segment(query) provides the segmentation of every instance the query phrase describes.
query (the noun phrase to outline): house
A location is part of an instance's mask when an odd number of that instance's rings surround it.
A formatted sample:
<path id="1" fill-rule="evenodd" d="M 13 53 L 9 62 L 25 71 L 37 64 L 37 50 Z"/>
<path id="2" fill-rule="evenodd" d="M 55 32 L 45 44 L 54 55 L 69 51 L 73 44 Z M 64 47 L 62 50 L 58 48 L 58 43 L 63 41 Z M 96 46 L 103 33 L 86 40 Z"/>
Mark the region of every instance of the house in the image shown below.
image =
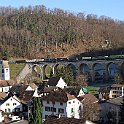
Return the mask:
<path id="1" fill-rule="evenodd" d="M 19 96 L 22 92 L 27 91 L 34 91 L 34 89 L 30 86 L 28 85 L 17 84 L 13 85 L 10 89 L 9 92 L 16 95 L 17 96 Z"/>
<path id="2" fill-rule="evenodd" d="M 21 102 L 22 104 L 23 102 L 23 112 L 24 118 L 29 118 L 30 114 L 30 109 L 32 104 L 32 100 L 34 96 L 35 91 L 25 91 L 21 93 L 19 97 L 19 98 Z"/>
<path id="3" fill-rule="evenodd" d="M 92 122 L 87 120 L 81 119 L 72 118 L 62 117 L 59 118 L 55 117 L 49 117 L 42 123 L 45 124 L 95 124 Z"/>
<path id="4" fill-rule="evenodd" d="M 79 99 L 77 100 L 81 100 L 80 101 L 83 105 L 83 112 L 82 110 L 80 115 L 82 116 L 80 117 L 85 117 L 83 118 L 94 121 L 97 121 L 98 119 L 100 106 L 99 105 L 99 100 L 92 94 L 86 94 L 77 98 Z"/>
<path id="5" fill-rule="evenodd" d="M 15 84 L 16 84 L 16 81 L 12 80 L 0 80 L 0 92 L 3 92 L 8 93 L 10 88 Z"/>
<path id="6" fill-rule="evenodd" d="M 10 71 L 8 61 L 2 60 L 0 60 L 0 80 L 10 80 Z"/>
<path id="7" fill-rule="evenodd" d="M 100 87 L 99 91 L 98 89 L 99 95 L 99 100 L 108 100 L 109 98 L 109 96 L 111 88 L 110 86 L 105 86 L 107 87 Z"/>
<path id="8" fill-rule="evenodd" d="M 76 96 L 74 97 L 78 97 L 84 95 L 88 93 L 87 89 L 82 87 L 66 87 L 64 90 L 70 94 Z"/>
<path id="9" fill-rule="evenodd" d="M 48 116 L 53 115 L 64 117 L 69 117 L 69 118 L 73 117 L 76 118 L 80 118 L 80 114 L 81 106 L 82 105 L 80 101 L 73 95 L 71 95 L 63 90 L 58 90 L 51 92 L 47 95 L 42 97 L 42 113 L 43 113 L 42 117 L 44 121 Z"/>
<path id="10" fill-rule="evenodd" d="M 64 89 L 66 86 L 67 88 L 67 85 L 61 77 L 51 77 L 47 83 L 48 86 L 54 86 Z"/>
<path id="11" fill-rule="evenodd" d="M 124 94 L 124 85 L 122 84 L 113 84 L 111 87 L 110 93 L 109 94 L 109 98 L 115 98 L 121 96 L 123 96 Z"/>
<path id="12" fill-rule="evenodd" d="M 102 101 L 100 104 L 101 109 L 100 112 L 101 110 L 99 117 L 100 115 L 100 119 L 101 118 L 106 122 L 110 120 L 114 123 L 118 124 L 119 120 L 119 116 L 120 108 L 122 104 L 123 100 L 123 97 L 121 96 L 116 98 L 115 98 L 107 100 L 108 101 Z"/>
<path id="13" fill-rule="evenodd" d="M 3 122 L 4 120 L 3 112 L 4 111 L 0 110 L 0 122 Z"/>
<path id="14" fill-rule="evenodd" d="M 10 113 L 15 112 L 15 113 L 22 112 L 22 104 L 18 98 L 14 95 L 10 95 L 6 96 L 1 102 L 0 100 L 0 109 L 6 113 Z"/>
<path id="15" fill-rule="evenodd" d="M 53 86 L 47 86 L 49 87 L 44 86 L 40 86 L 38 89 L 38 94 L 40 97 L 43 96 L 48 95 L 50 92 L 55 91 L 60 89 L 61 91 L 61 88 Z"/>

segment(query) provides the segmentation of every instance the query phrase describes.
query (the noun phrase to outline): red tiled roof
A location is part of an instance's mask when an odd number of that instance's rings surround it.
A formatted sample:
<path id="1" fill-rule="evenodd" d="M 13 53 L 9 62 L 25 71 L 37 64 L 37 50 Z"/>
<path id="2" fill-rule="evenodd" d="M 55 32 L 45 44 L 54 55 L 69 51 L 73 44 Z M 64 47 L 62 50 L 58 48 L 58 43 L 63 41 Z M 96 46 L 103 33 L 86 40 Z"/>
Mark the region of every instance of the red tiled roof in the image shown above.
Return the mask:
<path id="1" fill-rule="evenodd" d="M 17 83 L 15 80 L 0 80 L 0 87 L 12 86 L 13 85 Z"/>

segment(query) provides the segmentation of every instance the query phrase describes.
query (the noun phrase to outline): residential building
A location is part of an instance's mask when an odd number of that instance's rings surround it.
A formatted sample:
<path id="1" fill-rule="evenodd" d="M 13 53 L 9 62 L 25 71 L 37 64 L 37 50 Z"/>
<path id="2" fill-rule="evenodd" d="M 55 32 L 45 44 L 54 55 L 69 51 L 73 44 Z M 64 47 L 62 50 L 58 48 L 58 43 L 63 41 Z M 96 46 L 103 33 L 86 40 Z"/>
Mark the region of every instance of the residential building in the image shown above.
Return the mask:
<path id="1" fill-rule="evenodd" d="M 115 98 L 121 96 L 123 96 L 124 94 L 124 85 L 122 84 L 113 84 L 111 87 L 110 93 L 109 94 L 109 98 Z"/>
<path id="2" fill-rule="evenodd" d="M 0 100 L 0 109 L 6 113 L 9 113 L 16 112 L 14 113 L 18 112 L 22 112 L 22 104 L 18 98 L 14 95 L 10 95 L 6 96 L 1 102 Z"/>
<path id="3" fill-rule="evenodd" d="M 25 91 L 34 91 L 34 90 L 31 86 L 22 84 L 17 84 L 13 85 L 10 89 L 9 92 L 16 95 L 16 96 L 20 96 L 21 93 Z"/>
<path id="4" fill-rule="evenodd" d="M 64 117 L 69 117 L 69 118 L 73 117 L 76 118 L 80 118 L 80 112 L 82 104 L 81 103 L 74 95 L 70 95 L 70 94 L 62 90 L 59 90 L 51 92 L 47 95 L 42 97 L 42 114 L 43 114 L 42 116 L 43 120 L 47 118 L 48 116 L 53 115 Z"/>
<path id="5" fill-rule="evenodd" d="M 83 105 L 83 111 L 81 111 L 81 115 L 80 113 L 81 117 L 85 117 L 83 118 L 87 119 L 94 121 L 97 121 L 98 120 L 100 107 L 98 102 L 100 101 L 92 94 L 86 94 L 84 95 L 83 95 L 77 98 L 81 101 L 81 102 Z"/>
<path id="6" fill-rule="evenodd" d="M 119 116 L 120 108 L 122 104 L 123 100 L 123 97 L 121 96 L 116 98 L 115 98 L 107 100 L 108 101 L 103 101 L 100 103 L 101 109 L 100 118 L 101 118 L 106 122 L 110 120 L 114 123 L 118 124 L 119 123 L 119 119 L 120 117 Z"/>
<path id="7" fill-rule="evenodd" d="M 86 89 L 87 88 L 79 87 L 73 87 L 69 86 L 71 87 L 66 87 L 64 90 L 70 94 L 76 96 L 74 97 L 78 97 L 84 95 L 88 93 Z"/>
<path id="8" fill-rule="evenodd" d="M 60 89 L 61 91 L 61 88 L 54 86 L 48 86 L 50 87 L 44 86 L 40 86 L 38 89 L 38 94 L 41 98 L 41 96 L 45 96 L 49 94 L 50 92 L 55 91 Z"/>
<path id="9" fill-rule="evenodd" d="M 10 71 L 8 61 L 2 60 L 0 60 L 0 80 L 10 80 Z"/>
<path id="10" fill-rule="evenodd" d="M 67 88 L 67 85 L 61 77 L 51 77 L 47 83 L 48 86 L 54 86 L 64 89 L 66 86 Z"/>
<path id="11" fill-rule="evenodd" d="M 8 93 L 11 87 L 15 84 L 16 84 L 16 81 L 12 80 L 0 80 L 0 92 L 3 92 Z"/>

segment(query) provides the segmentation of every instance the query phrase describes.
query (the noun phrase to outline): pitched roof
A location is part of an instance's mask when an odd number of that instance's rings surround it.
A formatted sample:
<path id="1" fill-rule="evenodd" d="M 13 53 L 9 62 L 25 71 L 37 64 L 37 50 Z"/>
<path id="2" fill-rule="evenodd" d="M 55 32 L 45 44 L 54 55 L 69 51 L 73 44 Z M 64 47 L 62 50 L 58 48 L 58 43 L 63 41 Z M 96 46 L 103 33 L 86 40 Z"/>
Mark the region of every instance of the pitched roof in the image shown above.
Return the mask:
<path id="1" fill-rule="evenodd" d="M 35 91 L 25 91 L 21 93 L 19 97 L 19 98 L 21 101 L 22 102 L 27 102 L 32 99 L 33 95 Z"/>
<path id="2" fill-rule="evenodd" d="M 0 101 L 4 100 L 4 98 L 8 95 L 6 93 L 2 92 L 0 92 Z"/>
<path id="3" fill-rule="evenodd" d="M 49 92 L 51 93 L 46 96 L 43 96 L 42 100 L 43 98 L 43 100 L 55 102 L 55 101 L 60 102 L 67 102 L 69 100 L 75 99 L 76 97 L 72 95 L 71 95 L 63 90 L 56 90 L 58 91 Z"/>
<path id="4" fill-rule="evenodd" d="M 0 87 L 12 86 L 13 85 L 17 83 L 15 80 L 0 80 Z"/>
<path id="5" fill-rule="evenodd" d="M 20 102 L 20 101 L 15 95 L 11 94 L 7 95 L 0 103 L 1 105 L 11 97 L 17 101 Z"/>
<path id="6" fill-rule="evenodd" d="M 61 89 L 59 88 L 54 86 L 50 86 L 48 87 L 44 87 L 39 90 L 39 94 L 45 93 L 49 93 L 56 90 Z"/>
<path id="7" fill-rule="evenodd" d="M 51 77 L 47 83 L 49 86 L 56 86 L 58 82 L 60 79 L 60 77 Z"/>
<path id="8" fill-rule="evenodd" d="M 88 101 L 91 103 L 99 102 L 98 101 L 98 99 L 92 94 L 86 94 L 82 96 L 81 96 L 78 98 L 80 101 L 85 100 L 85 102 Z"/>
<path id="9" fill-rule="evenodd" d="M 39 87 L 34 83 L 30 83 L 29 86 L 33 89 L 35 89 Z"/>
<path id="10" fill-rule="evenodd" d="M 46 121 L 42 123 L 44 124 L 85 124 L 85 120 L 83 119 L 78 119 L 72 118 L 62 117 L 60 118 L 49 118 L 45 120 Z"/>
<path id="11" fill-rule="evenodd" d="M 14 94 L 20 95 L 21 92 L 23 92 L 27 89 L 28 85 L 26 85 L 16 84 L 12 86 L 9 91 L 10 92 Z"/>
<path id="12" fill-rule="evenodd" d="M 112 87 L 124 87 L 124 84 L 114 84 L 112 85 L 110 86 Z"/>
<path id="13" fill-rule="evenodd" d="M 68 87 L 64 89 L 66 90 L 65 91 L 72 95 L 77 96 L 79 95 L 79 91 L 81 90 L 81 87 Z"/>
<path id="14" fill-rule="evenodd" d="M 112 104 L 121 106 L 123 101 L 123 97 L 121 96 L 119 97 L 107 100 L 107 102 Z"/>

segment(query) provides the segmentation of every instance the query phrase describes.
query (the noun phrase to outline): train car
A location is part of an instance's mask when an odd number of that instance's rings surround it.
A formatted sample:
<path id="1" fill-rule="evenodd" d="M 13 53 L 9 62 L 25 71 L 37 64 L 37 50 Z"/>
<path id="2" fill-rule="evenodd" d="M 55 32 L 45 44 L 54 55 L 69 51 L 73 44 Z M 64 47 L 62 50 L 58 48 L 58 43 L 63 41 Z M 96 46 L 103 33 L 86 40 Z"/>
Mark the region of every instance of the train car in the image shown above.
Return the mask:
<path id="1" fill-rule="evenodd" d="M 88 56 L 89 57 L 82 57 L 82 60 L 90 60 L 88 61 L 92 60 L 92 57 Z"/>

